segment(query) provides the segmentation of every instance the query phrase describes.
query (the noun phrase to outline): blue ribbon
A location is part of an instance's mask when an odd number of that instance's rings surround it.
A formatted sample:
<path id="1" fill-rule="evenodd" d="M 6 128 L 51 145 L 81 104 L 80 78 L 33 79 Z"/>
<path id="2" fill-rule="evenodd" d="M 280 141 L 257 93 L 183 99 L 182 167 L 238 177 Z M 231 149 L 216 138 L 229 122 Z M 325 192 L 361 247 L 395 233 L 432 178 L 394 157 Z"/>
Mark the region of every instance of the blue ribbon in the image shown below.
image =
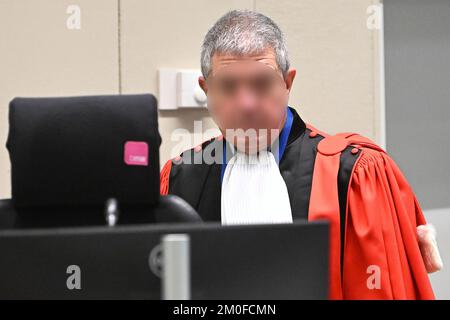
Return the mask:
<path id="1" fill-rule="evenodd" d="M 275 159 L 278 165 L 281 160 L 286 148 L 288 140 L 291 130 L 293 122 L 293 114 L 289 107 L 287 107 L 287 117 L 283 128 L 279 136 L 279 152 L 278 154 L 274 154 Z M 226 151 L 226 146 L 227 142 L 224 138 L 223 151 L 223 159 L 221 169 L 221 181 L 223 181 L 223 179 L 227 164 Z"/>

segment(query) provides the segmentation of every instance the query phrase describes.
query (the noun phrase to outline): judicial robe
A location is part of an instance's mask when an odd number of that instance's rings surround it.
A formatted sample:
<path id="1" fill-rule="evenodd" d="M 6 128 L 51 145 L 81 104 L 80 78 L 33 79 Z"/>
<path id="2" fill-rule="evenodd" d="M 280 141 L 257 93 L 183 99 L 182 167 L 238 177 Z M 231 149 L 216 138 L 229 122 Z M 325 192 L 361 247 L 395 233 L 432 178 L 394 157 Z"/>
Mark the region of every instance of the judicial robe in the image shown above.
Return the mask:
<path id="1" fill-rule="evenodd" d="M 305 123 L 292 107 L 294 118 L 286 147 L 279 164 L 280 172 L 287 186 L 293 219 L 306 219 L 310 221 L 327 220 L 330 224 L 330 234 L 329 299 L 435 299 L 418 243 L 416 227 L 426 223 L 418 201 L 402 173 L 391 158 L 379 147 L 368 139 L 354 133 L 343 133 L 331 136 Z M 202 161 L 205 150 L 219 150 L 223 142 L 216 138 L 203 143 L 201 149 L 192 149 L 183 153 L 180 159 L 167 161 L 161 172 L 161 194 L 175 194 L 187 201 L 199 214 L 204 221 L 221 221 L 221 164 Z"/>

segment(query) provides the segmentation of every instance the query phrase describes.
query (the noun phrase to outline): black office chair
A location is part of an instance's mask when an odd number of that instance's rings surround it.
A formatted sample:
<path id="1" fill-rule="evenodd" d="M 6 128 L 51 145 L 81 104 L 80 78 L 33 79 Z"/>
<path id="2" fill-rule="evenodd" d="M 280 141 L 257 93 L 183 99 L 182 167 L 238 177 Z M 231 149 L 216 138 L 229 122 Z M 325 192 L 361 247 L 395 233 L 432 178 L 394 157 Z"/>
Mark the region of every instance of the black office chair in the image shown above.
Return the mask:
<path id="1" fill-rule="evenodd" d="M 15 98 L 9 105 L 9 133 L 7 145 L 10 154 L 12 199 L 0 200 L 0 229 L 21 228 L 55 227 L 135 224 L 139 223 L 201 222 L 200 218 L 194 209 L 182 199 L 175 196 L 159 196 L 159 148 L 161 141 L 159 133 L 156 99 L 150 94 L 136 95 L 71 97 L 53 98 Z"/>

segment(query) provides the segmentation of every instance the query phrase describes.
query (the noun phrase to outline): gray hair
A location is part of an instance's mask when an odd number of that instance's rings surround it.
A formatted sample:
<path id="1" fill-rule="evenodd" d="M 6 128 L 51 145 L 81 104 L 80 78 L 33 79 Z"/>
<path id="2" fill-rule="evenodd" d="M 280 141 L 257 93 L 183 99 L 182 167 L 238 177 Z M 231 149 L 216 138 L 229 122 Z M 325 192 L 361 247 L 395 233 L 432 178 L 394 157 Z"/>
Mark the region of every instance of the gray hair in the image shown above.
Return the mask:
<path id="1" fill-rule="evenodd" d="M 234 10 L 227 13 L 223 16 L 210 28 L 205 37 L 202 45 L 201 56 L 201 69 L 202 73 L 205 78 L 211 73 L 211 61 L 214 53 L 229 54 L 240 56 L 254 55 L 262 53 L 266 49 L 271 48 L 274 50 L 277 64 L 283 75 L 285 77 L 290 66 L 287 49 L 284 36 L 281 30 L 273 20 L 266 16 L 257 12 L 246 10 Z"/>

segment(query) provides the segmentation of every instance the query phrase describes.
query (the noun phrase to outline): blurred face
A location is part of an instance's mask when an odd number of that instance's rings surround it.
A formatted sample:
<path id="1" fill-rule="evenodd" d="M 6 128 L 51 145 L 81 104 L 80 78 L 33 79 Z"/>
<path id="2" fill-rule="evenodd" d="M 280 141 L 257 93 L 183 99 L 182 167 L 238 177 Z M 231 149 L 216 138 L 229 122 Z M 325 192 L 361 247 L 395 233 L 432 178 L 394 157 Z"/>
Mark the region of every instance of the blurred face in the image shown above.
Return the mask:
<path id="1" fill-rule="evenodd" d="M 208 97 L 208 107 L 213 118 L 227 140 L 231 142 L 242 152 L 253 153 L 266 148 L 278 137 L 279 131 L 283 128 L 286 117 L 286 108 L 292 83 L 296 73 L 295 69 L 290 69 L 285 79 L 277 65 L 273 49 L 269 49 L 259 55 L 244 57 L 215 54 L 212 59 L 212 67 L 210 75 L 206 79 L 200 77 L 199 82 Z"/>

